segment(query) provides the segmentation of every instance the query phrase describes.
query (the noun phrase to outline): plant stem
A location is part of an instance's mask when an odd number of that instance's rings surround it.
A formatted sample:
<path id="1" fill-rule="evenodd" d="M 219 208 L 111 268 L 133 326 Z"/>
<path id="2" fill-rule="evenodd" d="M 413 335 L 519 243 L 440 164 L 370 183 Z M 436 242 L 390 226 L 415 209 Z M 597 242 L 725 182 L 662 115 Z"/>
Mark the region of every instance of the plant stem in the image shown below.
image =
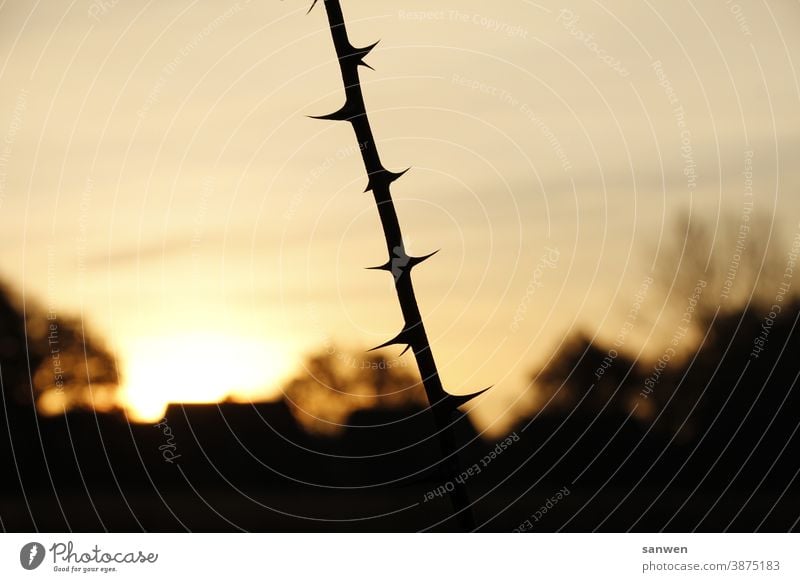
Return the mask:
<path id="1" fill-rule="evenodd" d="M 405 344 L 413 351 L 434 419 L 445 467 L 445 473 L 455 486 L 449 495 L 460 530 L 472 531 L 475 527 L 466 487 L 453 479 L 458 473 L 458 449 L 454 426 L 458 414 L 457 407 L 478 394 L 463 396 L 449 395 L 443 388 L 418 305 L 411 277 L 411 269 L 429 257 L 411 257 L 406 254 L 400 225 L 390 190 L 390 185 L 404 173 L 391 173 L 382 165 L 367 114 L 360 82 L 358 66 L 366 66 L 363 59 L 375 45 L 362 49 L 354 48 L 349 41 L 339 0 L 325 0 L 324 3 L 345 89 L 346 103 L 339 111 L 319 118 L 351 122 L 368 176 L 367 190 L 372 192 L 382 225 L 389 258 L 387 263 L 376 268 L 391 272 L 394 276 L 395 288 L 404 320 L 404 327 L 396 337 L 379 347 L 395 344 Z"/>

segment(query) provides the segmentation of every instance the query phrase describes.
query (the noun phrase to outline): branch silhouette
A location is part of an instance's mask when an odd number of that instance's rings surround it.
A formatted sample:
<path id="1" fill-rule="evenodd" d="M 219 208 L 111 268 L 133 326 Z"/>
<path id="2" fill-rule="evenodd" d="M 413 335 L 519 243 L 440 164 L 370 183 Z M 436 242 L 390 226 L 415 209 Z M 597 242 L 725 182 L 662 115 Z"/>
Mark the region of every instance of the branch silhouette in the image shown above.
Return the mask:
<path id="1" fill-rule="evenodd" d="M 398 218 L 390 190 L 391 185 L 408 171 L 392 172 L 383 166 L 375 142 L 367 114 L 359 77 L 359 66 L 369 67 L 364 60 L 378 42 L 360 49 L 355 47 L 349 42 L 340 0 L 325 0 L 324 4 L 345 90 L 345 103 L 340 109 L 330 114 L 313 117 L 317 119 L 349 122 L 354 131 L 368 176 L 367 192 L 372 192 L 382 225 L 389 258 L 385 264 L 371 268 L 387 271 L 393 275 L 395 288 L 404 320 L 404 326 L 396 336 L 374 349 L 397 345 L 406 345 L 402 353 L 412 350 L 420 372 L 430 408 L 434 417 L 448 474 L 457 474 L 457 447 L 452 425 L 460 406 L 489 389 L 484 389 L 469 395 L 452 395 L 444 390 L 419 309 L 411 276 L 411 270 L 434 254 L 417 257 L 407 255 Z M 462 485 L 458 485 L 450 496 L 460 528 L 467 530 L 475 529 L 466 490 Z"/>

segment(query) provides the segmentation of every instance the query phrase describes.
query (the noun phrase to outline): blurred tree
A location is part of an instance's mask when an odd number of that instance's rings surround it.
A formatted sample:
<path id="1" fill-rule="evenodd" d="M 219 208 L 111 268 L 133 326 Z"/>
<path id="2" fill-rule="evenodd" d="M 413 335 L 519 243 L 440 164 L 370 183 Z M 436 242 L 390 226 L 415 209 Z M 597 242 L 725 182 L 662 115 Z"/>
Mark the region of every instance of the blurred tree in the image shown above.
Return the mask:
<path id="1" fill-rule="evenodd" d="M 426 402 L 424 389 L 418 377 L 406 370 L 403 361 L 398 359 L 389 360 L 380 353 L 359 357 L 353 354 L 332 349 L 309 356 L 303 366 L 303 371 L 287 383 L 284 389 L 284 397 L 298 422 L 309 432 L 329 435 L 341 432 L 348 417 L 356 411 L 373 408 L 397 408 L 407 406 L 424 406 Z"/>
<path id="2" fill-rule="evenodd" d="M 75 407 L 93 408 L 104 412 L 116 407 L 116 395 L 119 383 L 114 357 L 100 341 L 87 332 L 81 320 L 69 317 L 65 318 L 45 310 L 35 302 L 27 301 L 23 309 L 16 297 L 5 285 L 0 285 L 0 369 L 3 385 L 3 399 L 8 409 L 31 409 L 33 405 L 43 414 L 56 414 Z"/>
<path id="3" fill-rule="evenodd" d="M 743 213 L 741 220 L 731 217 L 715 228 L 683 215 L 676 223 L 674 236 L 660 249 L 656 278 L 665 294 L 666 310 L 660 319 L 665 333 L 654 334 L 649 346 L 626 346 L 626 351 L 588 339 L 584 332 L 575 333 L 547 365 L 533 373 L 532 381 L 541 409 L 558 414 L 571 413 L 593 416 L 600 412 L 633 415 L 647 424 L 659 417 L 659 428 L 671 434 L 680 429 L 682 438 L 691 438 L 724 408 L 746 414 L 754 392 L 768 385 L 761 398 L 783 399 L 800 364 L 784 355 L 785 347 L 798 341 L 794 323 L 800 312 L 798 286 L 787 285 L 785 276 L 794 244 L 789 243 L 767 218 Z M 673 315 L 685 311 L 699 281 L 705 282 L 688 326 L 689 332 L 676 343 L 677 320 Z M 772 351 L 758 354 L 755 347 L 762 335 Z M 746 370 L 748 382 L 732 396 L 733 387 L 741 384 Z M 778 314 L 771 306 L 780 303 Z M 650 355 L 636 359 L 635 353 Z"/>
<path id="4" fill-rule="evenodd" d="M 774 298 L 776 286 L 783 276 L 787 242 L 777 225 L 768 216 L 747 211 L 738 216 L 730 214 L 715 223 L 683 213 L 675 221 L 672 234 L 658 251 L 655 269 L 657 279 L 671 307 L 677 310 L 682 309 L 698 281 L 703 280 L 706 285 L 697 307 L 696 317 L 698 325 L 708 324 L 719 306 L 721 312 L 739 311 L 749 302 L 758 308 L 768 307 Z"/>
<path id="5" fill-rule="evenodd" d="M 31 369 L 35 369 L 39 365 L 41 358 L 39 354 L 27 354 L 25 319 L 13 301 L 11 294 L 4 284 L 0 283 L 0 379 L 2 383 L 4 401 L 12 401 L 19 404 L 26 400 L 26 391 L 30 391 L 29 357 Z"/>

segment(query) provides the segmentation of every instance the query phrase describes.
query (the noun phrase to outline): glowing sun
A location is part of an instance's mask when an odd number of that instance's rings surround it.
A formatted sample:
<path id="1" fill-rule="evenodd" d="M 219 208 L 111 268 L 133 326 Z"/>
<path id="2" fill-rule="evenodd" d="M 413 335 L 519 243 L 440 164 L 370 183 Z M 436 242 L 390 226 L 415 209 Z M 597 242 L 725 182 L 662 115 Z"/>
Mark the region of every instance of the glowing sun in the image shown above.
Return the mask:
<path id="1" fill-rule="evenodd" d="M 192 334 L 143 338 L 131 344 L 124 352 L 124 384 L 122 390 L 122 400 L 133 420 L 144 422 L 156 421 L 162 418 L 169 402 L 197 403 L 218 402 L 229 398 L 242 401 L 261 400 L 275 396 L 280 391 L 279 383 L 293 366 L 292 358 L 276 344 L 259 339 L 220 334 Z"/>

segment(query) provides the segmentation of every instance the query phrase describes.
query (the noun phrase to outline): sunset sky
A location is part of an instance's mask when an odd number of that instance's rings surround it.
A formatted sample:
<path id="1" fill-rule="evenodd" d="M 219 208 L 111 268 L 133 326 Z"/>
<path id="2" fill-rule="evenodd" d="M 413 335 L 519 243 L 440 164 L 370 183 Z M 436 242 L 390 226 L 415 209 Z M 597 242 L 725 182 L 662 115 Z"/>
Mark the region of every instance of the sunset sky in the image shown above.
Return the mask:
<path id="1" fill-rule="evenodd" d="M 340 107 L 344 93 L 323 9 L 301 0 L 232 2 L 100 0 L 74 2 L 5 0 L 0 8 L 0 276 L 29 298 L 65 314 L 78 314 L 114 349 L 124 380 L 123 401 L 138 419 L 158 418 L 167 402 L 273 397 L 305 355 L 329 344 L 356 350 L 381 343 L 399 331 L 402 319 L 388 275 L 363 269 L 386 261 L 382 234 L 354 137 L 348 125 L 311 120 Z M 789 1 L 652 2 L 639 0 L 489 3 L 472 0 L 343 2 L 351 39 L 359 47 L 380 39 L 360 77 L 381 156 L 389 169 L 413 168 L 392 189 L 410 253 L 441 251 L 414 273 L 417 294 L 446 388 L 456 393 L 496 385 L 473 409 L 479 427 L 494 430 L 525 391 L 531 371 L 549 357 L 569 331 L 616 333 L 663 243 L 674 236 L 673 222 L 683 210 L 709 219 L 740 218 L 746 197 L 743 171 L 751 158 L 754 207 L 792 237 L 800 221 L 800 89 L 794 57 L 800 54 L 800 3 Z M 644 339 L 659 323 L 657 315 L 638 323 L 634 334 Z M 646 307 L 658 315 L 660 299 L 653 293 Z"/>

